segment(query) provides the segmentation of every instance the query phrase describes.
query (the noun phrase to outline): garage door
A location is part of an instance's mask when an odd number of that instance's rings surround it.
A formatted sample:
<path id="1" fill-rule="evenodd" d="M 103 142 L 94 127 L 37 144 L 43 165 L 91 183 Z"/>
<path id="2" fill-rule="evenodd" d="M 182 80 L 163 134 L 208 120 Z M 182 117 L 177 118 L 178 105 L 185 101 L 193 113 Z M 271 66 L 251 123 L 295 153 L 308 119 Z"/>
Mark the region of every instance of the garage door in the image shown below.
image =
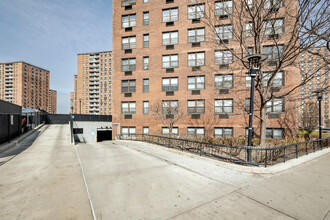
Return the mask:
<path id="1" fill-rule="evenodd" d="M 112 140 L 112 130 L 110 129 L 97 129 L 97 142 L 99 142 L 107 140 Z"/>

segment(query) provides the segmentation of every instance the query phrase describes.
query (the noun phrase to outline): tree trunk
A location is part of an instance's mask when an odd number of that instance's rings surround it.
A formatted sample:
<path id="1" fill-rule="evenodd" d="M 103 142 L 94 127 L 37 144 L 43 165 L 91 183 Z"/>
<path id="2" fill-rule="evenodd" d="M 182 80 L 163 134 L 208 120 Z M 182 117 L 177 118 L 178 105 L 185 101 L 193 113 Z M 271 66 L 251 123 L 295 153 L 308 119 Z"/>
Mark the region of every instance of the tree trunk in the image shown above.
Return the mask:
<path id="1" fill-rule="evenodd" d="M 262 108 L 261 106 L 260 125 L 260 145 L 261 147 L 265 147 L 266 141 L 266 131 L 267 115 L 267 108 L 265 104 Z"/>

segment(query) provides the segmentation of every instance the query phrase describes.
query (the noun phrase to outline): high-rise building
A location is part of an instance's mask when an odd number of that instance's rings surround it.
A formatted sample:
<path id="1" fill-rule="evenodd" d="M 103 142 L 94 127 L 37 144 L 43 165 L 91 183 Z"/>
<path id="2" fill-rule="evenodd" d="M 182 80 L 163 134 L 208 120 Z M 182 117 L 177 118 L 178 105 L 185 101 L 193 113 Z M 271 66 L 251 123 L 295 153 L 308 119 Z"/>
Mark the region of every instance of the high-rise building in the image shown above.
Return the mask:
<path id="1" fill-rule="evenodd" d="M 250 90 L 250 77 L 246 77 L 246 70 L 240 62 L 236 62 L 231 50 L 245 55 L 251 54 L 251 47 L 243 47 L 234 39 L 231 31 L 234 25 L 230 17 L 234 12 L 233 5 L 243 1 L 239 0 L 211 1 L 201 0 L 197 1 L 161 0 L 119 0 L 113 2 L 113 96 L 112 109 L 113 121 L 120 124 L 122 135 L 139 134 L 168 134 L 171 128 L 172 134 L 183 136 L 191 135 L 224 137 L 239 136 L 245 136 L 248 125 L 248 114 L 246 110 L 249 104 Z M 264 44 L 260 46 L 269 59 L 267 67 L 263 67 L 264 72 L 262 76 L 265 82 L 274 65 L 277 65 L 276 57 L 283 49 L 283 45 L 288 39 L 289 30 L 283 31 L 292 23 L 286 12 L 287 8 L 277 0 L 276 8 L 270 8 L 270 3 L 264 6 L 276 24 L 276 33 L 271 32 L 272 24 L 265 24 L 265 36 Z M 277 99 L 273 99 L 267 103 L 267 137 L 279 138 L 284 136 L 286 125 L 291 128 L 297 124 L 298 116 L 296 102 L 282 97 Z M 274 81 L 272 93 L 276 94 L 279 90 L 291 88 L 298 83 L 300 69 L 290 66 L 276 74 Z M 250 31 L 249 20 L 244 21 L 244 34 L 247 44 L 253 45 L 253 41 L 248 38 L 254 34 Z M 206 22 L 214 17 L 217 22 L 217 26 L 211 27 Z M 297 7 L 292 4 L 290 13 L 295 13 Z M 204 18 L 204 12 L 213 12 L 209 17 Z M 237 14 L 237 22 L 244 18 Z M 256 110 L 256 122 L 260 113 Z M 255 122 L 256 131 L 259 123 Z M 243 7 L 242 14 L 247 13 Z M 289 112 L 291 121 L 287 120 Z M 276 16 L 283 16 L 279 20 Z"/>
<path id="2" fill-rule="evenodd" d="M 50 89 L 49 94 L 49 103 L 48 112 L 52 114 L 56 114 L 57 112 L 57 91 L 55 90 Z"/>
<path id="3" fill-rule="evenodd" d="M 320 46 L 318 47 L 310 48 L 310 50 L 300 54 L 299 60 L 300 64 L 300 72 L 301 76 L 300 80 L 302 83 L 308 80 L 306 84 L 300 88 L 301 110 L 301 116 L 304 117 L 313 115 L 318 119 L 318 110 L 315 105 L 317 101 L 317 92 L 321 92 L 322 98 L 321 112 L 322 116 L 322 124 L 326 126 L 330 126 L 329 115 L 329 63 L 328 58 L 329 50 L 324 46 Z M 306 111 L 311 111 L 310 114 L 306 114 Z M 304 120 L 309 120 L 307 119 L 301 118 Z M 310 78 L 310 80 L 307 79 Z"/>
<path id="4" fill-rule="evenodd" d="M 9 63 L 0 63 L 0 99 L 22 106 L 24 108 L 34 108 L 32 109 L 41 108 L 47 111 L 49 104 L 49 90 L 50 72 L 44 69 L 24 62 L 13 62 Z"/>
<path id="5" fill-rule="evenodd" d="M 107 115 L 111 114 L 112 108 L 111 100 L 112 96 L 112 77 L 111 79 L 112 73 L 112 51 L 105 51 L 103 52 L 86 53 L 78 54 L 78 68 L 77 75 L 74 76 L 74 92 L 70 94 L 70 112 L 76 114 L 94 114 Z"/>

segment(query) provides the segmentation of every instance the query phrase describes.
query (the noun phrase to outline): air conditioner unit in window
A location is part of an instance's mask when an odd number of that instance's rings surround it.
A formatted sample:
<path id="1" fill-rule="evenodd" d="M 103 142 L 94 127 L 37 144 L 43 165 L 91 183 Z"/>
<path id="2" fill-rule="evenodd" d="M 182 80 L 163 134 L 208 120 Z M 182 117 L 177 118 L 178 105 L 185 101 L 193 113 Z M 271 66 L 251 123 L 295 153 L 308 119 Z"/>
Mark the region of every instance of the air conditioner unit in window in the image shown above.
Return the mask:
<path id="1" fill-rule="evenodd" d="M 219 94 L 229 94 L 229 89 L 227 88 L 223 88 L 219 89 Z"/>
<path id="2" fill-rule="evenodd" d="M 192 114 L 191 117 L 191 119 L 200 119 L 200 114 Z"/>
<path id="3" fill-rule="evenodd" d="M 219 119 L 228 119 L 229 117 L 229 115 L 224 113 L 220 113 L 222 114 L 219 114 Z"/>
<path id="4" fill-rule="evenodd" d="M 191 95 L 200 95 L 200 90 L 192 90 L 191 93 Z"/>

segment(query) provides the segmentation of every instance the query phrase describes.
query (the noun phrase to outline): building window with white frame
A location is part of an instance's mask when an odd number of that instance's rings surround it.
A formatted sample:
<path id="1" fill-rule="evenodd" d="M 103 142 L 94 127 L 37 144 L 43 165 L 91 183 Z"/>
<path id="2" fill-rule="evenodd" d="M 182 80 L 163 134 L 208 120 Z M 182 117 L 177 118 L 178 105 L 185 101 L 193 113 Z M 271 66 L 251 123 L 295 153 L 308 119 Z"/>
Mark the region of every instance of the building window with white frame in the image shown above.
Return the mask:
<path id="1" fill-rule="evenodd" d="M 262 85 L 265 87 L 269 86 L 274 87 L 282 87 L 284 84 L 284 75 L 282 71 L 280 71 L 276 73 L 272 80 L 272 83 L 269 83 L 269 81 L 271 77 L 274 73 L 272 72 L 263 72 L 262 77 L 263 75 L 262 81 Z"/>
<path id="2" fill-rule="evenodd" d="M 223 0 L 225 1 L 215 2 L 215 15 L 217 16 L 221 16 L 228 15 L 232 14 L 233 8 L 233 1 L 231 0 Z"/>
<path id="3" fill-rule="evenodd" d="M 162 22 L 173 22 L 178 20 L 178 8 L 172 8 L 170 9 L 163 9 L 162 12 Z"/>
<path id="4" fill-rule="evenodd" d="M 149 114 L 149 101 L 143 101 L 143 114 Z"/>
<path id="5" fill-rule="evenodd" d="M 143 127 L 143 134 L 145 135 L 149 135 L 149 127 Z"/>
<path id="6" fill-rule="evenodd" d="M 124 72 L 128 71 L 132 71 L 136 70 L 136 59 L 134 58 L 129 58 L 127 59 L 122 59 L 122 71 Z"/>
<path id="7" fill-rule="evenodd" d="M 205 89 L 205 76 L 189 76 L 188 79 L 188 90 L 200 90 Z"/>
<path id="8" fill-rule="evenodd" d="M 265 35 L 272 35 L 279 34 L 283 34 L 284 30 L 284 19 L 270 19 L 272 20 L 264 21 L 263 26 L 263 30 Z"/>
<path id="9" fill-rule="evenodd" d="M 282 128 L 266 128 L 266 138 L 281 139 L 284 137 L 284 133 Z"/>
<path id="10" fill-rule="evenodd" d="M 178 66 L 178 54 L 174 54 L 172 55 L 163 55 L 162 58 L 162 68 L 166 69 L 167 68 L 177 68 Z"/>
<path id="11" fill-rule="evenodd" d="M 162 101 L 162 108 L 163 114 L 169 115 L 178 114 L 178 101 L 176 100 L 172 101 L 174 100 L 171 100 L 167 101 Z"/>
<path id="12" fill-rule="evenodd" d="M 264 46 L 263 49 L 263 53 L 268 56 L 268 59 L 272 61 L 272 60 L 276 60 L 277 59 L 282 55 L 283 51 L 283 45 L 277 45 L 279 46 L 273 45 L 275 46 Z"/>
<path id="13" fill-rule="evenodd" d="M 132 14 L 130 15 L 126 15 L 122 16 L 122 28 L 124 28 L 135 27 L 136 25 L 136 14 Z"/>
<path id="14" fill-rule="evenodd" d="M 121 3 L 122 1 L 122 6 L 125 6 L 123 7 L 128 6 L 135 5 L 136 4 L 136 0 L 122 0 Z"/>
<path id="15" fill-rule="evenodd" d="M 205 4 L 199 4 L 195 5 L 192 5 L 188 6 L 188 19 L 199 19 L 204 17 L 205 15 Z"/>
<path id="16" fill-rule="evenodd" d="M 188 53 L 188 66 L 193 67 L 199 66 L 203 66 L 205 62 L 205 52 L 197 52 L 193 53 Z"/>
<path id="17" fill-rule="evenodd" d="M 123 138 L 134 137 L 135 137 L 136 133 L 136 128 L 134 127 L 122 127 L 121 130 L 121 134 Z"/>
<path id="18" fill-rule="evenodd" d="M 165 45 L 174 45 L 178 44 L 178 31 L 174 31 L 170 32 L 166 32 L 162 33 L 162 44 Z"/>
<path id="19" fill-rule="evenodd" d="M 204 42 L 205 40 L 205 28 L 197 28 L 195 29 L 188 29 L 188 42 L 191 43 Z"/>
<path id="20" fill-rule="evenodd" d="M 204 137 L 205 133 L 205 128 L 203 127 L 188 127 L 187 129 L 187 133 L 188 137 Z"/>
<path id="21" fill-rule="evenodd" d="M 283 0 L 265 0 L 264 3 L 264 9 L 277 9 L 281 7 L 283 7 Z"/>
<path id="22" fill-rule="evenodd" d="M 231 24 L 229 25 L 223 25 L 215 27 L 215 39 L 218 40 L 222 39 L 223 40 L 232 39 L 233 36 L 232 31 L 232 26 Z"/>
<path id="23" fill-rule="evenodd" d="M 221 75 L 215 75 L 215 89 L 229 89 L 233 87 L 233 75 L 231 74 L 223 74 Z"/>
<path id="24" fill-rule="evenodd" d="M 167 127 L 162 127 L 162 135 L 171 135 L 169 134 L 174 135 L 178 135 L 178 127 L 172 127 L 172 129 L 171 129 Z M 169 131 L 172 130 L 171 132 Z"/>
<path id="25" fill-rule="evenodd" d="M 214 131 L 214 136 L 217 138 L 228 138 L 233 137 L 233 128 L 229 128 L 223 127 L 221 128 L 215 128 Z"/>
<path id="26" fill-rule="evenodd" d="M 143 15 L 143 24 L 144 26 L 149 25 L 149 12 L 144 12 Z"/>
<path id="27" fill-rule="evenodd" d="M 248 22 L 247 24 L 246 22 L 245 30 L 246 28 L 245 32 L 246 30 L 246 37 L 252 37 L 253 35 L 253 23 L 252 22 Z"/>
<path id="28" fill-rule="evenodd" d="M 174 77 L 170 78 L 163 78 L 162 81 L 162 91 L 177 91 L 178 89 L 178 79 L 177 77 Z"/>
<path id="29" fill-rule="evenodd" d="M 279 114 L 277 113 L 282 113 L 284 109 L 283 108 L 283 99 L 273 99 L 271 100 L 266 103 L 267 109 L 267 113 L 274 113 Z"/>
<path id="30" fill-rule="evenodd" d="M 136 102 L 124 102 L 120 103 L 122 104 L 122 114 L 135 114 L 136 112 Z"/>
<path id="31" fill-rule="evenodd" d="M 134 49 L 136 48 L 136 36 L 132 36 L 128 37 L 123 37 L 122 40 L 122 48 L 123 50 Z"/>
<path id="32" fill-rule="evenodd" d="M 143 70 L 148 70 L 149 68 L 149 57 L 143 57 Z"/>
<path id="33" fill-rule="evenodd" d="M 233 113 L 233 99 L 216 99 L 215 102 L 215 114 L 222 114 Z"/>
<path id="34" fill-rule="evenodd" d="M 232 64 L 233 62 L 233 56 L 231 51 L 229 50 L 222 50 L 220 51 L 215 51 L 215 65 L 221 65 Z"/>
<path id="35" fill-rule="evenodd" d="M 149 92 L 149 79 L 143 79 L 143 92 Z"/>
<path id="36" fill-rule="evenodd" d="M 149 34 L 144 34 L 143 37 L 143 47 L 145 48 L 149 48 Z"/>
<path id="37" fill-rule="evenodd" d="M 205 113 L 205 100 L 188 100 L 188 114 L 201 114 Z"/>
<path id="38" fill-rule="evenodd" d="M 129 93 L 136 92 L 136 80 L 122 80 L 122 93 Z"/>

